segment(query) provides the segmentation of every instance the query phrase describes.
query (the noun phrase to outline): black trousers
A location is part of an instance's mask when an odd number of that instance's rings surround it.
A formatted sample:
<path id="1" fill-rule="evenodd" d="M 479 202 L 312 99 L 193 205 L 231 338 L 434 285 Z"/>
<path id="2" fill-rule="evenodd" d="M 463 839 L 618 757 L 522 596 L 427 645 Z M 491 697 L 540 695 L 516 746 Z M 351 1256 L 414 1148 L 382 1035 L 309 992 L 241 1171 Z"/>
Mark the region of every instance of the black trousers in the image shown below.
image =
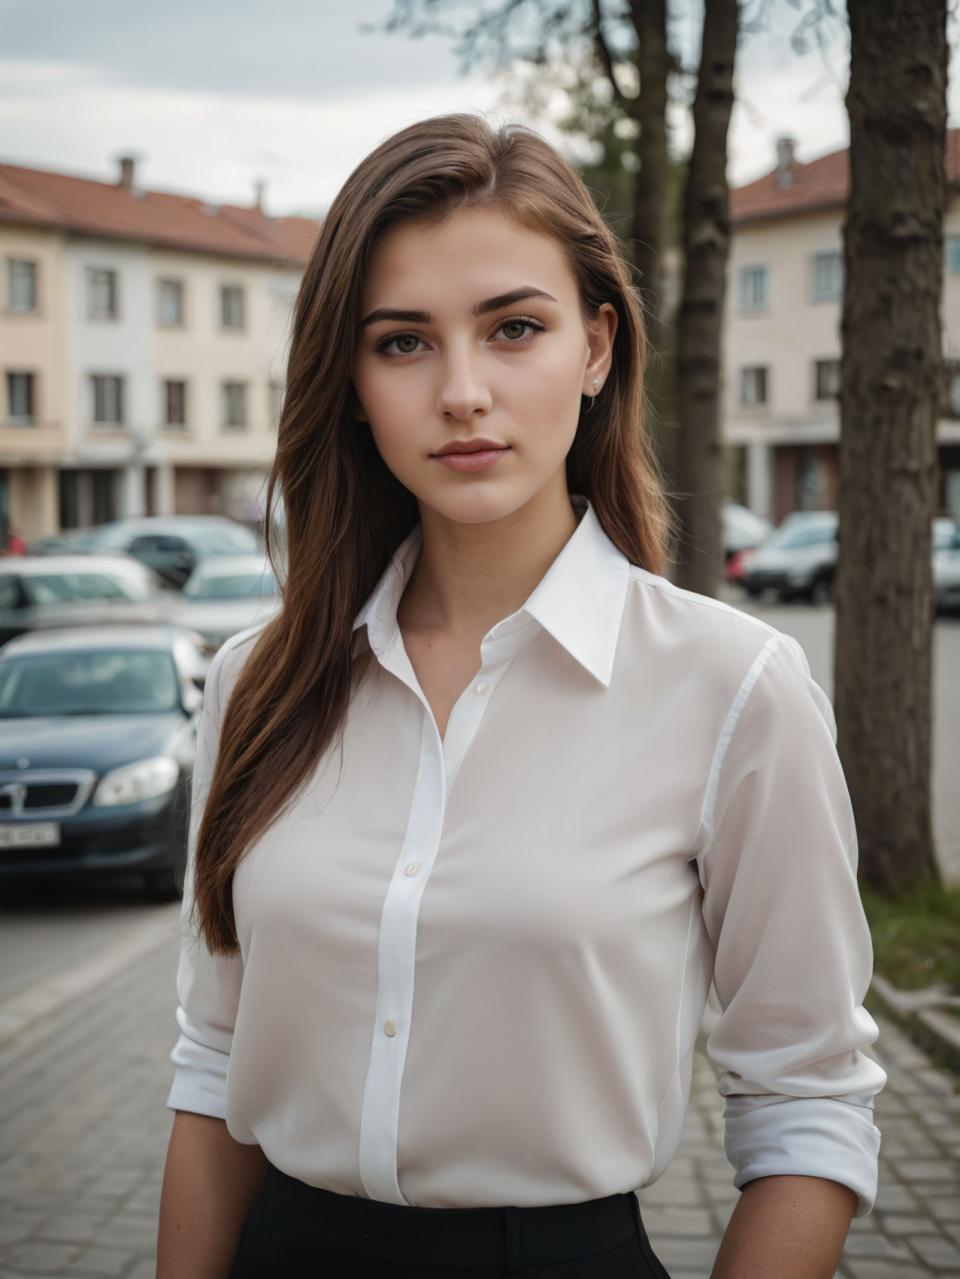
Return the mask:
<path id="1" fill-rule="evenodd" d="M 357 1279 L 368 1275 L 386 1279 L 498 1279 L 509 1274 L 529 1279 L 670 1279 L 649 1243 L 633 1192 L 576 1204 L 539 1207 L 425 1208 L 395 1205 L 312 1187 L 269 1165 L 263 1193 L 253 1204 L 244 1225 L 229 1279 Z"/>

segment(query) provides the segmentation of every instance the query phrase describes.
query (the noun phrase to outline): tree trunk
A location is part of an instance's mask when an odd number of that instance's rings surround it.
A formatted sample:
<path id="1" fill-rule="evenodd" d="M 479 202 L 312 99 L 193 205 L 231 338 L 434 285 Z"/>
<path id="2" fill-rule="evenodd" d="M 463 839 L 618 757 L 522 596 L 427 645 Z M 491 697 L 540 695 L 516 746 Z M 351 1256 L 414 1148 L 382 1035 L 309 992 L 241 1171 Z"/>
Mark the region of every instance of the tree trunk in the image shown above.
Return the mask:
<path id="1" fill-rule="evenodd" d="M 667 82 L 670 62 L 667 43 L 667 0 L 630 0 L 630 12 L 637 43 L 637 63 L 640 85 L 637 113 L 639 132 L 637 153 L 639 162 L 634 191 L 633 230 L 633 261 L 640 275 L 639 286 L 649 316 L 652 320 L 659 315 L 663 297 L 663 258 L 666 234 L 666 193 L 669 185 L 666 122 Z"/>
<path id="2" fill-rule="evenodd" d="M 849 0 L 851 71 L 846 102 L 850 121 L 850 191 L 844 230 L 845 291 L 843 299 L 839 527 L 840 552 L 836 583 L 835 696 L 839 748 L 856 814 L 863 882 L 897 892 L 925 879 L 938 879 L 931 826 L 931 665 L 932 627 L 931 532 L 935 510 L 936 424 L 942 352 L 940 309 L 943 269 L 947 65 L 946 0 Z"/>
<path id="3" fill-rule="evenodd" d="M 639 167 L 635 175 L 631 254 L 638 274 L 637 283 L 645 311 L 648 337 L 651 349 L 646 380 L 648 407 L 646 427 L 651 438 L 668 488 L 672 488 L 675 463 L 675 392 L 671 345 L 671 328 L 664 310 L 665 256 L 667 245 L 667 194 L 670 186 L 666 120 L 667 86 L 671 63 L 667 40 L 667 0 L 629 0 L 630 20 L 635 32 L 639 93 L 636 112 L 639 128 L 637 151 Z"/>
<path id="4" fill-rule="evenodd" d="M 695 134 L 684 197 L 683 253 L 684 280 L 677 320 L 677 354 L 676 367 L 678 422 L 675 507 L 682 532 L 674 579 L 681 586 L 713 597 L 723 565 L 721 508 L 724 486 L 720 429 L 723 321 L 730 236 L 729 191 L 726 173 L 728 128 L 734 99 L 733 78 L 739 19 L 738 0 L 706 0 L 700 64 L 693 113 Z"/>

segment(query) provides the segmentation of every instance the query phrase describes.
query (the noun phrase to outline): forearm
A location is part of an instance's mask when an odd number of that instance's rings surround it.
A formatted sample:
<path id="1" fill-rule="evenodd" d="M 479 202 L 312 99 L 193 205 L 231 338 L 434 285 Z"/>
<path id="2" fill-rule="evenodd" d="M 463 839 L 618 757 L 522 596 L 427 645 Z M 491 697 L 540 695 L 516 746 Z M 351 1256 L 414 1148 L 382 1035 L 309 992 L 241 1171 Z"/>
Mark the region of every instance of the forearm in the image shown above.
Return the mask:
<path id="1" fill-rule="evenodd" d="M 730 1218 L 710 1279 L 833 1279 L 857 1203 L 855 1191 L 838 1182 L 819 1177 L 786 1175 L 761 1177 L 747 1183 Z"/>
<path id="2" fill-rule="evenodd" d="M 260 1146 L 236 1143 L 221 1119 L 179 1111 L 175 1115 L 167 1153 L 161 1197 L 158 1234 L 157 1279 L 228 1279 L 244 1220 L 262 1188 L 267 1164 Z"/>

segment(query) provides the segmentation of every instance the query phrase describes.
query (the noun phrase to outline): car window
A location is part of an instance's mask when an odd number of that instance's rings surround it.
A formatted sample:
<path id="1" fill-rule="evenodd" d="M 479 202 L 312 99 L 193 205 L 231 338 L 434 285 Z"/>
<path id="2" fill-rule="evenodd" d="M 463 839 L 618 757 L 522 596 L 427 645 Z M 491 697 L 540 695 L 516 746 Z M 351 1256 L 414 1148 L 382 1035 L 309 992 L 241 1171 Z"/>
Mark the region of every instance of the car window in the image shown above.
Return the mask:
<path id="1" fill-rule="evenodd" d="M 154 552 L 166 549 L 162 544 L 164 540 L 161 536 L 154 534 L 142 535 L 133 538 L 129 545 L 129 550 L 131 554 L 146 552 Z"/>
<path id="2" fill-rule="evenodd" d="M 244 554 L 257 551 L 258 545 L 256 536 L 252 531 L 241 525 L 234 527 L 226 525 L 212 528 L 201 528 L 192 532 L 192 541 L 206 554 Z"/>
<path id="3" fill-rule="evenodd" d="M 164 650 L 104 650 L 60 651 L 13 656 L 0 660 L 0 718 L 93 714 L 166 713 L 180 706 L 177 671 L 171 654 Z"/>
<path id="4" fill-rule="evenodd" d="M 775 530 L 765 542 L 764 546 L 792 549 L 823 543 L 828 543 L 836 540 L 837 526 L 836 521 L 801 521 L 785 523 Z"/>
<path id="5" fill-rule="evenodd" d="M 13 609 L 18 607 L 20 602 L 20 591 L 17 577 L 9 574 L 0 576 L 0 609 Z"/>
<path id="6" fill-rule="evenodd" d="M 25 592 L 30 603 L 39 605 L 97 600 L 128 600 L 130 596 L 113 576 L 100 572 L 70 572 L 55 574 L 31 574 L 24 577 L 23 582 Z"/>
<path id="7" fill-rule="evenodd" d="M 275 577 L 270 570 L 256 573 L 236 574 L 198 574 L 191 578 L 184 589 L 184 597 L 199 600 L 217 600 L 255 598 L 276 595 L 277 589 Z"/>

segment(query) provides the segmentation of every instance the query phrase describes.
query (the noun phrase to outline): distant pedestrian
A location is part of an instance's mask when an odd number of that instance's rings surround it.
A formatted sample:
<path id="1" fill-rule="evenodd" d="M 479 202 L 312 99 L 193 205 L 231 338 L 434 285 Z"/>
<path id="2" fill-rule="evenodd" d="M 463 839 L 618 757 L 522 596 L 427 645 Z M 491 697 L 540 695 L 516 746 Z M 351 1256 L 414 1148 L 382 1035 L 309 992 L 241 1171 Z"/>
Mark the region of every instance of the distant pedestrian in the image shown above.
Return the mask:
<path id="1" fill-rule="evenodd" d="M 299 290 L 271 491 L 283 496 L 288 564 L 282 613 L 226 641 L 211 663 L 199 727 L 185 895 L 169 1142 L 159 1225 L 158 1276 L 486 1279 L 512 1273 L 545 1279 L 663 1279 L 667 1272 L 650 1247 L 634 1191 L 658 1180 L 676 1153 L 689 1098 L 694 1049 L 712 982 L 721 1008 L 706 1048 L 721 1072 L 728 1153 L 741 1194 L 714 1275 L 833 1275 L 852 1216 L 870 1212 L 876 1193 L 879 1138 L 872 1103 L 887 1076 L 866 1050 L 879 1033 L 864 1005 L 873 952 L 856 880 L 856 834 L 829 702 L 796 641 L 753 616 L 667 580 L 669 517 L 643 422 L 645 339 L 640 303 L 616 238 L 571 166 L 534 131 L 459 113 L 417 122 L 386 140 L 353 171 L 326 214 Z"/>
<path id="2" fill-rule="evenodd" d="M 5 555 L 14 556 L 21 556 L 26 554 L 26 547 L 25 542 L 11 525 L 7 530 L 3 544 L 3 550 Z"/>

